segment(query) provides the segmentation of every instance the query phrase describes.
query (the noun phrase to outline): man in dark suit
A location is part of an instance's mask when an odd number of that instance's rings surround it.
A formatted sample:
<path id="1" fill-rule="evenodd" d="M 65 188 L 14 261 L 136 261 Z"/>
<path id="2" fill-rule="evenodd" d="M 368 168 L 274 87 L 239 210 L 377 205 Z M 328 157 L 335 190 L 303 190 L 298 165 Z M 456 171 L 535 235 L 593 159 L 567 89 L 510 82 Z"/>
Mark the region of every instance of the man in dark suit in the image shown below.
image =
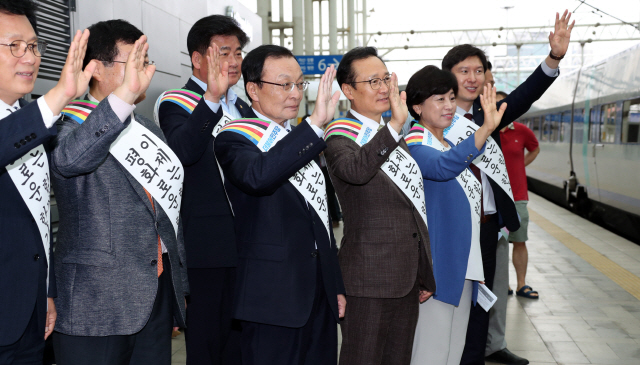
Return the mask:
<path id="1" fill-rule="evenodd" d="M 342 279 L 337 261 L 337 250 L 325 206 L 323 216 L 319 214 L 314 203 L 306 199 L 290 180 L 295 176 L 302 176 L 302 168 L 310 165 L 325 147 L 320 127 L 331 119 L 339 96 L 337 92 L 331 97 L 331 83 L 335 72 L 332 66 L 328 68 L 321 80 L 316 106 L 312 115 L 295 128 L 291 128 L 288 120 L 297 117 L 303 89 L 307 88 L 300 67 L 290 50 L 279 46 L 263 45 L 248 53 L 243 63 L 243 76 L 247 95 L 252 102 L 251 118 L 259 118 L 283 137 L 266 152 L 243 135 L 223 130 L 216 139 L 214 146 L 217 159 L 224 173 L 226 190 L 235 214 L 235 224 L 238 252 L 238 276 L 234 299 L 234 316 L 242 321 L 242 364 L 335 364 L 337 360 L 337 320 L 343 315 L 346 304 Z M 323 182 L 321 171 L 316 165 L 317 173 L 313 178 L 314 183 Z M 306 176 L 305 180 L 311 185 L 311 176 Z M 230 127 L 241 121 L 229 123 Z M 265 134 L 265 140 L 273 134 Z"/>
<path id="2" fill-rule="evenodd" d="M 239 363 L 240 356 L 238 324 L 232 325 L 232 301 L 236 277 L 237 256 L 232 211 L 229 205 L 213 150 L 213 129 L 232 119 L 248 116 L 251 108 L 230 89 L 240 78 L 242 59 L 242 48 L 248 43 L 248 38 L 233 18 L 220 15 L 211 15 L 197 21 L 189 31 L 187 44 L 191 59 L 193 74 L 182 90 L 203 96 L 192 100 L 195 108 L 186 108 L 180 102 L 185 93 L 174 93 L 175 97 L 160 95 L 157 118 L 170 146 L 175 152 L 184 166 L 184 192 L 181 213 L 184 225 L 184 236 L 189 268 L 190 296 L 188 297 L 186 338 L 187 364 L 196 365 Z M 214 57 L 206 57 L 210 46 Z"/>
<path id="3" fill-rule="evenodd" d="M 420 301 L 425 301 L 435 290 L 435 282 L 431 265 L 431 257 L 426 219 L 405 192 L 380 168 L 398 149 L 410 157 L 405 140 L 399 135 L 407 117 L 406 94 L 399 95 L 396 74 L 391 75 L 373 47 L 351 49 L 343 58 L 339 66 L 337 80 L 352 106 L 346 117 L 358 123 L 369 123 L 374 134 L 363 146 L 345 136 L 330 136 L 330 125 L 327 130 L 327 164 L 343 211 L 344 233 L 339 258 L 344 277 L 349 305 L 341 327 L 343 339 L 339 364 L 409 364 L 410 360 Z M 385 125 L 381 115 L 391 107 L 392 120 Z M 424 191 L 421 184 L 418 191 Z"/>
<path id="4" fill-rule="evenodd" d="M 137 28 L 123 20 L 111 20 L 91 25 L 86 59 L 98 64 L 90 84 L 89 94 L 82 101 L 74 101 L 63 110 L 64 117 L 58 122 L 58 134 L 52 156 L 52 173 L 60 217 L 56 255 L 58 325 L 53 339 L 57 364 L 171 364 L 171 334 L 174 321 L 184 327 L 185 297 L 188 293 L 185 255 L 179 218 L 179 192 L 182 182 L 178 175 L 182 167 L 174 153 L 167 146 L 160 128 L 153 122 L 133 112 L 136 103 L 142 101 L 156 68 L 148 63 L 146 37 Z"/>
<path id="5" fill-rule="evenodd" d="M 517 119 L 528 110 L 535 101 L 539 99 L 553 82 L 559 73 L 558 67 L 568 48 L 573 24 L 569 25 L 570 15 L 566 10 L 562 17 L 556 14 L 555 30 L 549 37 L 551 51 L 545 61 L 515 90 L 498 104 L 507 103 L 507 108 L 500 124 L 491 136 L 500 147 L 499 131 L 512 121 Z M 483 185 L 480 241 L 483 260 L 483 267 L 486 286 L 492 290 L 495 271 L 497 241 L 499 228 L 505 226 L 511 231 L 517 230 L 520 225 L 513 198 L 483 172 L 476 168 L 474 172 Z M 457 112 L 479 125 L 484 124 L 483 112 L 481 112 L 479 95 L 485 83 L 485 72 L 487 68 L 487 61 L 483 51 L 471 45 L 466 44 L 452 48 L 443 59 L 442 68 L 452 72 L 458 80 L 459 90 L 457 97 Z M 461 364 L 484 364 L 484 353 L 486 344 L 489 319 L 489 313 L 479 306 L 474 306 L 471 310 L 465 346 Z"/>
<path id="6" fill-rule="evenodd" d="M 22 98 L 33 90 L 42 56 L 46 49 L 46 44 L 38 39 L 35 29 L 35 2 L 24 0 L 0 0 L 0 194 L 2 200 L 0 210 L 0 364 L 33 364 L 42 363 L 45 340 L 52 332 L 56 322 L 57 313 L 53 299 L 57 294 L 51 240 L 49 204 L 50 188 L 48 161 L 49 151 L 49 140 L 57 134 L 54 124 L 64 106 L 87 87 L 87 82 L 96 66 L 92 65 L 82 72 L 82 61 L 89 34 L 77 32 L 70 47 L 69 53 L 57 86 L 33 103 L 29 104 Z"/>

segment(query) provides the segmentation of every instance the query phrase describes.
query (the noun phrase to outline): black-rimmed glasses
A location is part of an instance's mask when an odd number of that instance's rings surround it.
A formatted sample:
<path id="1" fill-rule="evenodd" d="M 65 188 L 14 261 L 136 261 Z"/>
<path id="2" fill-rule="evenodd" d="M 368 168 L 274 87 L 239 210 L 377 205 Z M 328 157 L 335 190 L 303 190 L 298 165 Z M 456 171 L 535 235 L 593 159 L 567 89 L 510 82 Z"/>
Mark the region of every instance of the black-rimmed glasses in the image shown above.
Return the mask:
<path id="1" fill-rule="evenodd" d="M 28 48 L 36 57 L 41 57 L 46 51 L 48 44 L 44 41 L 39 41 L 28 43 L 23 40 L 17 40 L 7 44 L 0 44 L 0 45 L 9 47 L 11 53 L 14 57 L 19 58 L 23 57 L 26 53 Z"/>
<path id="2" fill-rule="evenodd" d="M 146 61 L 143 63 L 143 67 L 145 68 L 150 65 L 154 65 L 156 63 L 153 61 Z M 108 61 L 100 60 L 101 62 L 112 63 L 118 63 L 125 64 L 128 62 L 124 61 Z"/>
<path id="3" fill-rule="evenodd" d="M 303 91 L 307 89 L 309 84 L 309 82 L 304 81 L 299 83 L 295 83 L 291 82 L 285 83 L 279 84 L 281 83 L 266 82 L 268 81 L 259 80 L 259 82 L 283 87 L 283 88 L 285 92 L 289 92 L 293 91 L 294 87 L 294 86 L 298 88 L 299 91 Z"/>
<path id="4" fill-rule="evenodd" d="M 370 80 L 362 81 L 357 81 L 351 82 L 351 84 L 362 83 L 369 83 L 371 87 L 373 90 L 377 90 L 381 87 L 383 82 L 388 87 L 390 83 L 391 79 L 391 76 L 387 76 L 383 78 L 374 78 Z"/>

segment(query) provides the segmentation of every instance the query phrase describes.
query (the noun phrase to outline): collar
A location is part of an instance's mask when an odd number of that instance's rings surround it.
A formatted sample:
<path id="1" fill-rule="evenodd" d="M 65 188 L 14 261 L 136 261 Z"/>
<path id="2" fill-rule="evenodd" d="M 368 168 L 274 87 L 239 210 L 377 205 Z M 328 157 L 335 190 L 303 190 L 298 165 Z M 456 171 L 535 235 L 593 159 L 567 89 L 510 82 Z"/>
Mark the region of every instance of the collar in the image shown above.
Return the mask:
<path id="1" fill-rule="evenodd" d="M 99 102 L 98 100 L 89 93 L 87 94 L 88 96 L 89 101 L 95 102 Z"/>
<path id="2" fill-rule="evenodd" d="M 469 111 L 465 111 L 465 110 L 458 106 L 457 105 L 456 113 L 462 115 L 464 115 L 468 113 L 472 115 L 473 115 L 473 104 L 471 108 Z"/>
<path id="3" fill-rule="evenodd" d="M 270 122 L 274 122 L 274 121 L 258 112 L 253 108 L 252 109 L 253 111 L 259 120 L 260 119 L 265 120 Z M 284 123 L 284 128 L 288 131 L 292 130 L 291 129 L 290 125 L 289 120 L 286 120 Z"/>
<path id="4" fill-rule="evenodd" d="M 8 105 L 8 104 L 1 100 L 0 101 L 0 119 L 2 119 L 6 117 L 11 114 L 11 113 L 20 109 L 19 99 L 12 105 Z"/>
<path id="5" fill-rule="evenodd" d="M 224 94 L 221 98 L 221 101 L 227 105 L 234 104 L 235 104 L 237 99 L 237 95 L 230 87 L 227 89 L 227 93 L 226 97 Z M 194 75 L 193 74 L 190 78 L 190 79 L 197 83 L 202 89 L 206 91 L 207 89 L 207 84 L 201 80 L 199 79 Z M 227 99 L 227 95 L 228 97 L 228 102 Z"/>
<path id="6" fill-rule="evenodd" d="M 366 120 L 376 123 L 381 124 L 379 125 L 384 126 L 385 124 L 384 119 L 383 121 L 382 115 L 379 122 L 376 122 L 376 121 L 364 116 L 352 109 L 351 108 L 349 112 L 359 120 L 361 121 Z"/>

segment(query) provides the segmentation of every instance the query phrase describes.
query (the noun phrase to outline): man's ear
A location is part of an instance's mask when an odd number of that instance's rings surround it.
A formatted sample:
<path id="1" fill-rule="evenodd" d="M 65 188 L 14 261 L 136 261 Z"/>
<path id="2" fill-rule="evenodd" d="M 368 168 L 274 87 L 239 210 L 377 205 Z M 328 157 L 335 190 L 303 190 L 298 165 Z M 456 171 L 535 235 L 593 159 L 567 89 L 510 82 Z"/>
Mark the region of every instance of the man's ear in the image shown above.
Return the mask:
<path id="1" fill-rule="evenodd" d="M 96 82 L 100 82 L 104 80 L 105 74 L 104 76 L 105 67 L 104 63 L 100 61 L 96 60 L 91 60 L 96 62 L 96 66 L 95 70 L 92 76 L 92 78 L 96 80 Z"/>
<path id="2" fill-rule="evenodd" d="M 347 99 L 351 101 L 355 98 L 354 97 L 352 93 L 353 89 L 353 86 L 350 84 L 344 83 L 343 85 L 342 83 L 341 89 Z"/>
<path id="3" fill-rule="evenodd" d="M 193 65 L 194 68 L 200 70 L 202 61 L 205 58 L 198 52 L 196 51 L 195 50 L 191 56 L 191 61 Z"/>
<path id="4" fill-rule="evenodd" d="M 258 86 L 256 83 L 252 82 L 248 82 L 246 85 L 246 91 L 253 103 L 259 102 L 259 97 L 257 92 Z"/>

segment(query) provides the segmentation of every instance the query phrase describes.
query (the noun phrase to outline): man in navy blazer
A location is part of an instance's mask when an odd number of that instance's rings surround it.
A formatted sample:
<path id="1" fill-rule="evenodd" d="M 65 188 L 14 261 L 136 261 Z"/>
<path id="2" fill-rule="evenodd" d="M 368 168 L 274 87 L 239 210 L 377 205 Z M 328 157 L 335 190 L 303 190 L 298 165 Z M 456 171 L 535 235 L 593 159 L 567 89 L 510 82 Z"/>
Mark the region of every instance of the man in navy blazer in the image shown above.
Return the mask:
<path id="1" fill-rule="evenodd" d="M 181 213 L 184 226 L 184 237 L 189 269 L 190 294 L 188 298 L 186 339 L 187 365 L 235 364 L 239 362 L 240 354 L 238 325 L 232 326 L 232 301 L 236 277 L 237 256 L 232 211 L 229 205 L 213 149 L 214 138 L 212 132 L 225 115 L 232 119 L 248 116 L 251 108 L 230 89 L 240 78 L 242 59 L 242 49 L 248 42 L 248 37 L 233 18 L 220 15 L 211 15 L 198 20 L 188 33 L 187 44 L 192 64 L 192 75 L 183 89 L 203 96 L 190 112 L 172 98 L 160 103 L 157 117 L 170 146 L 182 162 L 184 169 L 184 186 Z M 211 59 L 206 57 L 210 46 L 215 47 L 216 51 Z M 226 64 L 223 77 L 219 68 Z"/>
<path id="2" fill-rule="evenodd" d="M 556 14 L 555 30 L 549 37 L 551 52 L 544 62 L 518 87 L 506 98 L 498 103 L 498 108 L 503 102 L 508 105 L 500 124 L 491 135 L 495 142 L 500 146 L 499 131 L 512 121 L 517 119 L 528 110 L 535 101 L 539 99 L 559 75 L 559 62 L 564 56 L 568 48 L 573 24 L 569 25 L 570 15 L 566 11 L 561 18 Z M 500 227 L 506 226 L 509 231 L 516 231 L 520 225 L 514 202 L 500 186 L 478 170 L 483 189 L 482 198 L 483 212 L 481 218 L 480 240 L 485 281 L 487 287 L 492 290 L 495 271 L 497 241 Z M 479 97 L 485 83 L 485 73 L 487 69 L 487 60 L 483 51 L 469 44 L 453 47 L 442 60 L 442 68 L 453 73 L 458 80 L 459 90 L 457 97 L 457 112 L 479 125 L 483 125 L 484 119 Z M 471 310 L 465 346 L 461 364 L 484 364 L 484 353 L 487 337 L 489 318 L 489 313 L 479 306 L 474 306 Z"/>
<path id="3" fill-rule="evenodd" d="M 1 0 L 0 5 L 0 192 L 2 199 L 0 210 L 0 364 L 42 363 L 44 340 L 53 332 L 57 315 L 53 299 L 57 294 L 50 229 L 45 229 L 43 236 L 38 224 L 49 224 L 49 180 L 47 176 L 39 181 L 29 172 L 31 162 L 26 162 L 20 178 L 16 184 L 6 168 L 20 158 L 36 155 L 36 148 L 42 145 L 47 156 L 42 155 L 40 160 L 32 161 L 42 166 L 49 153 L 49 140 L 57 134 L 54 124 L 64 106 L 87 87 L 87 81 L 94 67 L 82 72 L 82 60 L 89 32 L 76 34 L 70 49 L 70 54 L 77 50 L 75 57 L 68 56 L 58 84 L 36 102 L 29 104 L 22 98 L 33 90 L 42 56 L 46 49 L 44 42 L 40 41 L 35 31 L 35 3 L 25 0 Z M 47 211 L 35 217 L 27 205 L 27 201 L 40 198 Z M 24 185 L 39 189 L 39 195 L 21 195 L 18 186 L 23 179 Z"/>
<path id="4" fill-rule="evenodd" d="M 333 66 L 328 68 L 322 79 L 315 110 L 312 115 L 293 129 L 287 121 L 297 116 L 303 91 L 306 87 L 300 67 L 292 53 L 287 48 L 271 45 L 263 45 L 249 52 L 243 63 L 243 76 L 247 95 L 252 101 L 252 117 L 274 122 L 289 132 L 267 152 L 262 152 L 253 142 L 241 135 L 231 132 L 223 132 L 217 136 L 214 146 L 216 155 L 224 174 L 226 189 L 235 214 L 235 224 L 239 259 L 234 311 L 234 316 L 242 321 L 242 364 L 337 364 L 337 320 L 343 316 L 346 303 L 344 296 L 345 291 L 337 259 L 337 250 L 333 233 L 329 234 L 322 219 L 311 205 L 289 181 L 296 172 L 316 158 L 326 145 L 322 138 L 323 133 L 320 127 L 332 119 L 339 94 L 331 95 L 331 83 L 335 73 Z"/>

